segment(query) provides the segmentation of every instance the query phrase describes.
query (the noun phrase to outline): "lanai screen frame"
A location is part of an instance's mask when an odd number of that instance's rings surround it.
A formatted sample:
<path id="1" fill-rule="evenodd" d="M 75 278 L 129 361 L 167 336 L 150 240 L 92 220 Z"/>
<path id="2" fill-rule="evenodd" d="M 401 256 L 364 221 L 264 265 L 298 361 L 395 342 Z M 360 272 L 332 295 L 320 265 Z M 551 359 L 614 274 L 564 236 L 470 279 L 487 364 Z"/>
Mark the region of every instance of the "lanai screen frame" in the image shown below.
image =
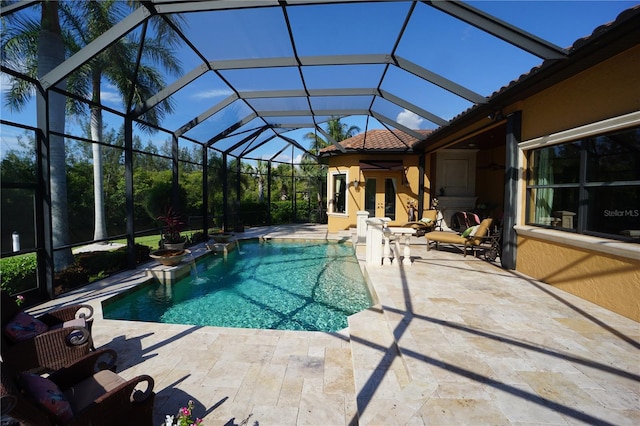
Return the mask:
<path id="1" fill-rule="evenodd" d="M 325 122 L 315 117 L 348 117 L 354 115 L 364 115 L 376 119 L 388 130 L 398 129 L 423 141 L 423 135 L 376 111 L 373 107 L 375 99 L 381 99 L 411 112 L 441 128 L 448 125 L 450 121 L 399 97 L 382 88 L 382 77 L 377 87 L 356 88 L 314 89 L 304 86 L 302 90 L 240 91 L 231 86 L 232 94 L 175 130 L 157 127 L 163 131 L 172 134 L 173 187 L 176 192 L 178 183 L 178 142 L 182 138 L 203 147 L 203 229 L 207 229 L 207 156 L 209 148 L 219 152 L 226 158 L 239 144 L 222 151 L 214 146 L 217 142 L 224 139 L 254 119 L 261 119 L 264 124 L 254 136 L 267 132 L 272 133 L 260 145 L 276 140 L 283 140 L 299 149 L 310 157 L 318 159 L 300 144 L 284 134 L 283 130 L 307 128 L 317 132 L 337 147 L 340 152 L 346 151 L 320 126 Z M 185 42 L 202 60 L 202 64 L 191 70 L 140 105 L 125 113 L 111 109 L 104 104 L 98 106 L 123 118 L 125 131 L 125 164 L 127 233 L 129 267 L 135 267 L 133 212 L 133 188 L 132 143 L 133 127 L 143 113 L 207 72 L 211 72 L 222 78 L 222 72 L 233 70 L 292 67 L 302 74 L 302 67 L 336 65 L 341 66 L 378 64 L 385 68 L 396 67 L 469 101 L 472 106 L 487 104 L 488 98 L 404 58 L 396 53 L 406 26 L 416 6 L 424 4 L 471 25 L 543 60 L 558 60 L 567 57 L 567 51 L 544 40 L 462 2 L 375 1 L 370 3 L 408 3 L 408 12 L 401 30 L 394 41 L 392 51 L 387 54 L 300 56 L 294 51 L 292 57 L 230 60 L 211 60 L 202 55 L 184 33 L 174 28 Z M 233 0 L 195 1 L 152 0 L 144 3 L 118 24 L 61 64 L 35 83 L 39 88 L 36 94 L 38 146 L 45 158 L 39 170 L 40 191 L 43 195 L 38 233 L 44 236 L 42 256 L 39 256 L 39 270 L 45 284 L 41 289 L 53 297 L 53 271 L 52 260 L 55 249 L 51 239 L 51 215 L 48 176 L 48 158 L 46 138 L 49 133 L 48 99 L 52 91 L 68 96 L 75 96 L 55 86 L 67 76 L 120 38 L 157 16 L 162 18 L 165 14 L 261 8 L 280 8 L 285 18 L 291 43 L 295 46 L 294 36 L 288 18 L 288 8 L 336 4 L 363 4 L 368 2 L 357 0 L 353 1 L 257 0 L 246 2 Z M 187 137 L 185 133 L 207 118 L 236 101 L 244 102 L 253 111 L 203 142 Z M 305 115 L 304 112 L 292 110 L 275 111 L 259 110 L 250 105 L 251 99 L 300 97 L 307 99 L 312 125 L 282 122 L 273 124 L 266 117 L 287 117 Z M 315 110 L 311 107 L 311 97 L 373 96 L 370 108 L 357 109 L 336 108 Z M 34 5 L 40 1 L 24 1 L 1 9 L 3 15 Z M 21 78 L 28 78 L 2 64 L 2 71 Z M 237 160 L 252 159 L 249 155 L 241 154 Z M 225 199 L 225 225 L 228 204 Z"/>

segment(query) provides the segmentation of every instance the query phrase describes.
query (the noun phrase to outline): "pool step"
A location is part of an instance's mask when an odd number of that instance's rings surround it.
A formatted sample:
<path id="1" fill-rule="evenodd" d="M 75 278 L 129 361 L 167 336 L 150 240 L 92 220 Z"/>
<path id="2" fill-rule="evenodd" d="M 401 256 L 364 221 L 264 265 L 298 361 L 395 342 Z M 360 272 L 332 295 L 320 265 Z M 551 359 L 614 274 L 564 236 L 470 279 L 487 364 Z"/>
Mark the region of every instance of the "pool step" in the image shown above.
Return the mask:
<path id="1" fill-rule="evenodd" d="M 409 372 L 402 355 L 398 349 L 396 341 L 389 327 L 385 314 L 381 305 L 375 305 L 368 309 L 353 315 L 348 318 L 357 405 L 360 425 L 379 423 L 383 419 L 389 419 L 394 424 L 404 424 L 403 417 L 407 413 L 413 413 L 414 409 L 405 409 L 405 405 L 410 406 L 415 393 Z"/>

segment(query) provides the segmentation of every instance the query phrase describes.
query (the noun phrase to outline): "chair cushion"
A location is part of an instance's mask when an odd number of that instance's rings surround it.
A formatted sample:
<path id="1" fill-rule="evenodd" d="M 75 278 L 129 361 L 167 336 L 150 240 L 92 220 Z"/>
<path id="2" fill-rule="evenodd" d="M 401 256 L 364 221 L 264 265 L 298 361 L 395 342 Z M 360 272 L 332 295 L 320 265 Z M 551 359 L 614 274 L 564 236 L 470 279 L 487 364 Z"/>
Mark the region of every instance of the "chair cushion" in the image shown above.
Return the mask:
<path id="1" fill-rule="evenodd" d="M 109 370 L 102 370 L 79 382 L 63 392 L 71 405 L 74 412 L 79 413 L 98 398 L 126 381 L 115 373 Z"/>
<path id="2" fill-rule="evenodd" d="M 48 326 L 41 321 L 24 312 L 20 312 L 13 317 L 13 318 L 4 328 L 5 335 L 13 342 L 18 342 L 30 339 L 48 330 Z"/>
<path id="3" fill-rule="evenodd" d="M 474 237 L 477 233 L 480 228 L 481 225 L 475 225 L 466 229 L 461 235 L 466 238 L 469 237 Z"/>
<path id="4" fill-rule="evenodd" d="M 471 226 L 464 230 L 464 231 L 462 234 L 463 237 L 468 238 L 466 237 L 471 237 L 475 234 L 478 229 L 478 226 Z"/>
<path id="5" fill-rule="evenodd" d="M 85 327 L 86 329 L 86 322 L 84 318 L 75 318 L 75 319 L 67 321 L 51 326 L 50 329 L 55 329 L 71 327 Z"/>
<path id="6" fill-rule="evenodd" d="M 74 415 L 70 404 L 63 393 L 53 381 L 35 374 L 25 373 L 20 373 L 20 379 L 21 386 L 27 395 L 29 395 L 38 405 L 51 414 L 62 423 L 66 423 L 70 421 Z"/>
<path id="7" fill-rule="evenodd" d="M 455 232 L 443 231 L 433 231 L 425 234 L 425 238 L 429 241 L 433 241 L 445 243 L 460 244 L 464 244 L 468 242 L 468 239 L 463 237 Z"/>

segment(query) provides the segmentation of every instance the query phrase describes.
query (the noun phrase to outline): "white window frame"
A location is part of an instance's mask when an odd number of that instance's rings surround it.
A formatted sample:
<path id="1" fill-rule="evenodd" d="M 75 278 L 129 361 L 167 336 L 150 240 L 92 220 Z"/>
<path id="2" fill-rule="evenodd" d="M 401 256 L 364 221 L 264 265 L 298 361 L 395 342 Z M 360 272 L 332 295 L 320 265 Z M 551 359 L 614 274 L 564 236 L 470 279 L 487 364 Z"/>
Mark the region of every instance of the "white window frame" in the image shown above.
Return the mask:
<path id="1" fill-rule="evenodd" d="M 518 146 L 519 148 L 518 162 L 520 173 L 520 179 L 523 185 L 518 185 L 517 221 L 514 228 L 519 235 L 545 240 L 551 242 L 564 244 L 575 247 L 633 259 L 640 259 L 640 245 L 634 243 L 620 242 L 615 240 L 580 234 L 574 234 L 562 231 L 537 227 L 523 224 L 526 201 L 526 182 L 525 159 L 529 150 L 555 145 L 578 139 L 584 138 L 640 125 L 640 111 L 635 112 L 585 125 L 521 142 Z"/>
<path id="2" fill-rule="evenodd" d="M 335 170 L 329 171 L 328 175 L 327 188 L 327 215 L 332 216 L 348 217 L 349 213 L 348 192 L 348 188 L 350 184 L 349 175 L 348 170 L 335 169 Z M 335 178 L 338 175 L 345 175 L 345 212 L 334 212 Z"/>

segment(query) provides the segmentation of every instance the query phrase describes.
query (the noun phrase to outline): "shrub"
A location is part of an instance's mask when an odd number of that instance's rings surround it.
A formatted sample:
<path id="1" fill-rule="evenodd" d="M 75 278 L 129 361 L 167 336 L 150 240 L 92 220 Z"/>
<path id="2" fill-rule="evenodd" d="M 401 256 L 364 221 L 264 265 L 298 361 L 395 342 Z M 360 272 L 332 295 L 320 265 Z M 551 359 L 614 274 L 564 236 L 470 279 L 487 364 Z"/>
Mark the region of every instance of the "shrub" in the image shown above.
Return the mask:
<path id="1" fill-rule="evenodd" d="M 286 224 L 292 222 L 292 207 L 290 201 L 277 201 L 271 203 L 271 212 L 272 224 L 276 225 L 279 224 Z"/>
<path id="2" fill-rule="evenodd" d="M 261 226 L 266 224 L 267 220 L 267 205 L 264 201 L 263 203 L 252 201 L 242 201 L 240 205 L 240 222 L 245 225 L 252 226 Z"/>
<path id="3" fill-rule="evenodd" d="M 116 250 L 76 254 L 74 265 L 54 275 L 54 284 L 56 295 L 69 290 L 106 277 L 127 268 L 127 257 L 126 246 Z M 10 258 L 0 259 L 0 271 L 1 287 L 7 290 L 12 294 L 34 288 L 36 284 L 37 264 L 35 252 L 23 255 L 15 256 Z M 136 264 L 149 260 L 150 247 L 144 245 L 136 244 L 135 248 Z"/>
<path id="4" fill-rule="evenodd" d="M 8 290 L 11 294 L 23 291 L 34 287 L 36 283 L 37 265 L 36 253 L 29 253 L 27 254 L 14 256 L 8 258 L 0 259 L 0 286 L 4 289 Z"/>

